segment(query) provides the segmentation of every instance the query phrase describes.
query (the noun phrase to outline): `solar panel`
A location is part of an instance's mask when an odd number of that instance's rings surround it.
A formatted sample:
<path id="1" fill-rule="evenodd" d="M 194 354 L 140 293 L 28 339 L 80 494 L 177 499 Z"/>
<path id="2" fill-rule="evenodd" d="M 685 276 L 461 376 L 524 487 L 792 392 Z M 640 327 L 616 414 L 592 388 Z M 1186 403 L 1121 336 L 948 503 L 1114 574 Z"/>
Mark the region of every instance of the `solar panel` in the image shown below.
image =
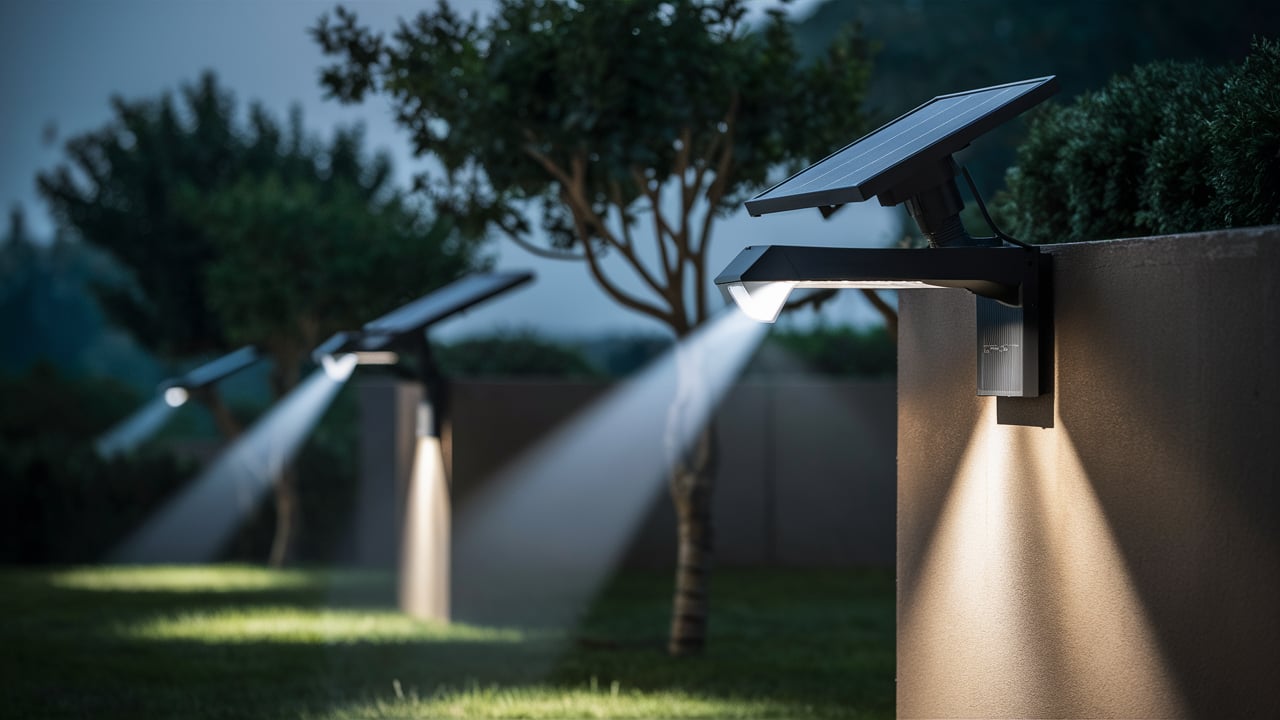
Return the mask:
<path id="1" fill-rule="evenodd" d="M 400 335 L 420 330 L 496 295 L 532 279 L 533 273 L 525 271 L 480 273 L 467 276 L 428 294 L 364 325 L 364 332 L 371 334 Z"/>
<path id="2" fill-rule="evenodd" d="M 1039 103 L 1058 90 L 1054 75 L 1040 78 L 936 97 L 747 201 L 748 212 L 754 216 L 787 210 L 838 205 L 865 200 L 890 190 L 919 173 L 929 164 L 936 164 L 966 146 L 977 137 Z M 903 198 L 894 198 L 888 205 L 898 202 Z"/>
<path id="3" fill-rule="evenodd" d="M 196 389 L 209 385 L 241 370 L 258 361 L 261 357 L 255 346 L 246 346 L 196 368 L 182 376 L 162 383 L 162 387 L 182 387 L 188 389 Z"/>

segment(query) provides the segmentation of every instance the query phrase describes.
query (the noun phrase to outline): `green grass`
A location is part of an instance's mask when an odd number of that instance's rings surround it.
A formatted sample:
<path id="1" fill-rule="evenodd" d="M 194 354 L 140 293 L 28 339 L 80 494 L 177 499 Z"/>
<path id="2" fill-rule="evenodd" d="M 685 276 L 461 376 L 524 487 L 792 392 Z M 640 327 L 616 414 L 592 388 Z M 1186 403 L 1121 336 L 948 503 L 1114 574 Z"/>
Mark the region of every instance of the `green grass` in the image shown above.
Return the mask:
<path id="1" fill-rule="evenodd" d="M 183 718 L 420 718 L 443 717 L 560 718 L 885 718 L 893 716 L 893 578 L 887 571 L 722 571 L 713 576 L 713 613 L 709 647 L 701 657 L 672 659 L 663 652 L 671 583 L 668 573 L 625 572 L 611 582 L 578 629 L 570 635 L 542 630 L 417 622 L 393 611 L 389 578 L 374 574 L 339 571 L 271 571 L 239 566 L 163 568 L 76 568 L 61 570 L 0 570 L 0 707 L 6 717 Z"/>

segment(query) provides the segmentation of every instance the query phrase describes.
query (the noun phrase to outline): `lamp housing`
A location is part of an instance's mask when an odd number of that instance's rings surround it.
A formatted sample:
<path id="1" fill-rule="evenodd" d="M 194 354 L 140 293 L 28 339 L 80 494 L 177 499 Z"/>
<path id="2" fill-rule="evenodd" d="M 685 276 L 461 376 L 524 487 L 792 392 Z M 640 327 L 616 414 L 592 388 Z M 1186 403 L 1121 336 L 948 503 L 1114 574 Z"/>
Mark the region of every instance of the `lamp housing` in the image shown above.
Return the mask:
<path id="1" fill-rule="evenodd" d="M 159 389 L 166 403 L 172 407 L 178 407 L 186 403 L 191 395 L 212 385 L 258 362 L 263 357 L 255 346 L 248 345 L 195 368 L 180 376 L 168 379 L 159 384 Z"/>
<path id="2" fill-rule="evenodd" d="M 764 246 L 745 248 L 716 279 L 750 318 L 773 323 L 796 288 L 859 288 L 866 289 L 963 288 L 977 296 L 978 395 L 1035 397 L 1047 387 L 1051 309 L 1051 258 L 1037 248 L 1018 242 L 993 227 L 994 237 L 970 237 L 959 217 L 964 206 L 955 178 L 962 172 L 952 156 L 979 136 L 1053 95 L 1059 88 L 1055 77 L 1048 76 L 936 97 L 746 201 L 750 215 L 816 207 L 827 218 L 845 203 L 877 198 L 885 206 L 903 204 L 929 244 L 929 249 L 882 249 Z M 984 216 L 991 222 L 973 184 L 965 173 Z"/>

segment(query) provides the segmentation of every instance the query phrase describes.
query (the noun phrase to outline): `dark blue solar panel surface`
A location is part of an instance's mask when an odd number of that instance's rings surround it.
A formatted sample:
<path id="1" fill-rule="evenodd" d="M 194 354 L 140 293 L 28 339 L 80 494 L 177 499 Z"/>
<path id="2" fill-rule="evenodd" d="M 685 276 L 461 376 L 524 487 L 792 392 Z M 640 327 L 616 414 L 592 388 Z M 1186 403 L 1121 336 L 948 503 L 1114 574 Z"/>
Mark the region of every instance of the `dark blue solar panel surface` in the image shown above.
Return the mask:
<path id="1" fill-rule="evenodd" d="M 973 139 L 1040 102 L 1056 91 L 1056 83 L 1053 76 L 937 97 L 749 200 L 746 205 L 752 215 L 810 207 L 819 207 L 869 199 L 911 175 L 916 162 L 935 162 L 968 145 Z"/>
<path id="2" fill-rule="evenodd" d="M 368 333 L 397 335 L 414 331 L 435 323 L 532 278 L 532 273 L 521 271 L 511 272 L 483 273 L 470 275 L 443 287 L 366 324 L 363 329 Z"/>

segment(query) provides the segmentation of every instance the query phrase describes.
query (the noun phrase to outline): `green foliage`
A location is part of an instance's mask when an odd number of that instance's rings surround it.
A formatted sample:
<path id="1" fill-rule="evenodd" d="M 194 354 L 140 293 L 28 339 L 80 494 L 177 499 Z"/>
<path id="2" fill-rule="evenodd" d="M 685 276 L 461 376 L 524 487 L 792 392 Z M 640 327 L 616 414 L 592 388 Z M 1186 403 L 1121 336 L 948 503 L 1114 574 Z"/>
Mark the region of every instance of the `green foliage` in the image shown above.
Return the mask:
<path id="1" fill-rule="evenodd" d="M 245 168 L 245 147 L 234 121 L 234 106 L 230 96 L 218 87 L 212 74 L 205 74 L 198 84 L 182 88 L 180 107 L 168 93 L 159 99 L 130 102 L 118 97 L 111 99 L 115 118 L 104 127 L 71 139 L 65 148 L 70 162 L 38 178 L 39 189 L 62 224 L 91 245 L 105 250 L 131 272 L 133 285 L 95 287 L 99 299 L 111 320 L 126 329 L 146 347 L 161 353 L 181 356 L 224 349 L 223 332 L 206 305 L 201 274 L 215 254 L 211 238 L 200 225 L 176 210 L 175 195 L 186 186 L 205 193 L 236 177 Z"/>
<path id="2" fill-rule="evenodd" d="M 94 439 L 136 406 L 138 399 L 131 390 L 113 381 L 68 378 L 47 363 L 39 363 L 21 376 L 0 376 L 0 527 L 0 562 L 94 562 L 188 476 L 193 469 L 166 454 L 149 451 L 103 461 L 91 450 Z"/>
<path id="3" fill-rule="evenodd" d="M 597 377 L 601 374 L 581 353 L 570 346 L 540 338 L 531 332 L 465 339 L 454 343 L 434 344 L 433 353 L 446 377 L 534 377 L 589 378 Z"/>
<path id="4" fill-rule="evenodd" d="M 486 24 L 461 17 L 445 3 L 406 22 L 389 38 L 359 25 L 354 14 L 342 9 L 321 19 L 313 33 L 323 50 L 337 61 L 322 72 L 323 85 L 342 101 L 357 101 L 371 93 L 388 95 L 418 154 L 434 156 L 443 171 L 418 178 L 439 211 L 457 217 L 472 230 L 495 227 L 528 246 L 532 227 L 527 217 L 537 215 L 554 248 L 578 250 L 602 288 L 622 305 L 661 320 L 680 335 L 708 317 L 705 254 L 715 216 L 734 210 L 747 193 L 758 190 L 778 167 L 822 154 L 864 129 L 860 105 L 869 72 L 867 44 L 850 32 L 816 63 L 804 64 L 779 13 L 758 33 L 747 33 L 741 25 L 744 9 L 740 0 L 632 0 L 592 3 L 505 0 Z M 604 272 L 598 257 L 607 251 L 621 255 L 646 282 L 644 295 L 625 291 Z M 633 235 L 643 213 L 652 224 L 656 263 L 642 260 Z M 676 212 L 662 198 L 680 198 Z"/>
<path id="5" fill-rule="evenodd" d="M 1211 68 L 1198 63 L 1155 63 L 1135 68 L 1132 74 L 1114 77 L 1102 90 L 1085 94 L 1067 106 L 1049 106 L 1035 114 L 1027 140 L 1018 150 L 1017 165 L 1007 172 L 1007 192 L 997 198 L 995 212 L 1011 233 L 1031 242 L 1060 242 L 1173 233 L 1280 222 L 1280 106 L 1273 94 L 1280 81 L 1277 42 L 1260 39 L 1246 63 L 1237 68 Z"/>
<path id="6" fill-rule="evenodd" d="M 593 366 L 599 368 L 606 376 L 616 378 L 626 377 L 640 370 L 671 349 L 673 345 L 671 337 L 649 334 L 636 335 L 611 335 L 577 341 L 575 344 Z"/>
<path id="7" fill-rule="evenodd" d="M 472 243 L 463 242 L 446 222 L 427 223 L 401 196 L 345 180 L 304 176 L 289 180 L 272 173 L 264 177 L 248 177 L 207 196 L 188 196 L 183 204 L 215 236 L 219 254 L 208 267 L 205 279 L 210 306 L 233 344 L 252 343 L 267 349 L 280 362 L 300 363 L 308 351 L 337 330 L 353 328 L 479 266 Z"/>
<path id="8" fill-rule="evenodd" d="M 257 104 L 250 107 L 246 124 L 238 121 L 234 100 L 208 72 L 195 84 L 182 88 L 180 104 L 170 95 L 139 101 L 112 100 L 116 117 L 102 129 L 75 138 L 66 146 L 71 163 L 39 178 L 40 189 L 63 224 L 89 243 L 107 250 L 132 273 L 133 286 L 97 288 L 108 314 L 150 348 L 179 357 L 226 350 L 228 346 L 252 342 L 274 345 L 279 365 L 296 365 L 304 352 L 336 329 L 352 326 L 453 278 L 476 264 L 475 244 L 453 235 L 447 225 L 429 223 L 389 185 L 392 170 L 386 156 L 365 157 L 360 129 L 338 129 L 326 144 L 307 136 L 297 109 L 284 126 Z"/>
<path id="9" fill-rule="evenodd" d="M 774 328 L 746 370 L 748 374 L 754 375 L 799 372 L 839 376 L 872 377 L 891 377 L 896 374 L 897 360 L 896 345 L 883 326 L 861 329 L 849 326 L 821 326 L 806 330 Z"/>
<path id="10" fill-rule="evenodd" d="M 9 713 L 17 717 L 352 718 L 504 717 L 509 718 L 893 718 L 894 583 L 891 572 L 872 570 L 723 570 L 712 577 L 712 591 L 723 609 L 712 630 L 716 643 L 697 661 L 662 656 L 660 628 L 668 622 L 669 576 L 664 572 L 623 572 L 609 583 L 574 634 L 414 621 L 394 609 L 394 579 L 376 573 L 323 570 L 272 571 L 242 566 L 104 567 L 0 571 L 0 611 L 13 620 L 0 625 L 0 685 Z"/>
<path id="11" fill-rule="evenodd" d="M 1212 148 L 1211 181 L 1217 196 L 1215 207 L 1228 226 L 1250 226 L 1280 223 L 1280 94 L 1280 39 L 1258 41 L 1238 72 L 1228 79 L 1224 88 L 1222 101 L 1208 131 L 1208 144 Z"/>
<path id="12" fill-rule="evenodd" d="M 125 377 L 136 385 L 150 387 L 159 381 L 154 362 L 125 338 L 105 327 L 102 314 L 92 297 L 90 287 L 94 284 L 112 285 L 121 282 L 121 273 L 100 251 L 63 237 L 41 243 L 27 234 L 21 211 L 13 210 L 7 235 L 0 243 L 0 335 L 11 339 L 0 358 L 0 370 L 23 373 L 39 361 L 49 362 L 64 371 Z"/>
<path id="13" fill-rule="evenodd" d="M 1189 61 L 1199 59 L 1211 65 L 1238 61 L 1247 53 L 1252 35 L 1280 34 L 1280 4 L 1242 0 L 1224 0 L 1210 5 L 1200 0 L 1128 0 L 1108 3 L 1071 0 L 967 0 L 963 2 L 905 2 L 901 0 L 831 0 L 820 5 L 795 28 L 798 46 L 813 54 L 828 45 L 844 23 L 859 22 L 869 37 L 880 39 L 876 70 L 868 88 L 868 104 L 885 120 L 903 113 L 935 95 L 1051 74 L 1057 75 L 1064 99 L 1103 85 L 1111 76 L 1157 60 Z M 1026 129 L 1022 122 L 1012 122 L 985 136 L 960 158 L 970 168 L 984 193 L 996 191 Z"/>

